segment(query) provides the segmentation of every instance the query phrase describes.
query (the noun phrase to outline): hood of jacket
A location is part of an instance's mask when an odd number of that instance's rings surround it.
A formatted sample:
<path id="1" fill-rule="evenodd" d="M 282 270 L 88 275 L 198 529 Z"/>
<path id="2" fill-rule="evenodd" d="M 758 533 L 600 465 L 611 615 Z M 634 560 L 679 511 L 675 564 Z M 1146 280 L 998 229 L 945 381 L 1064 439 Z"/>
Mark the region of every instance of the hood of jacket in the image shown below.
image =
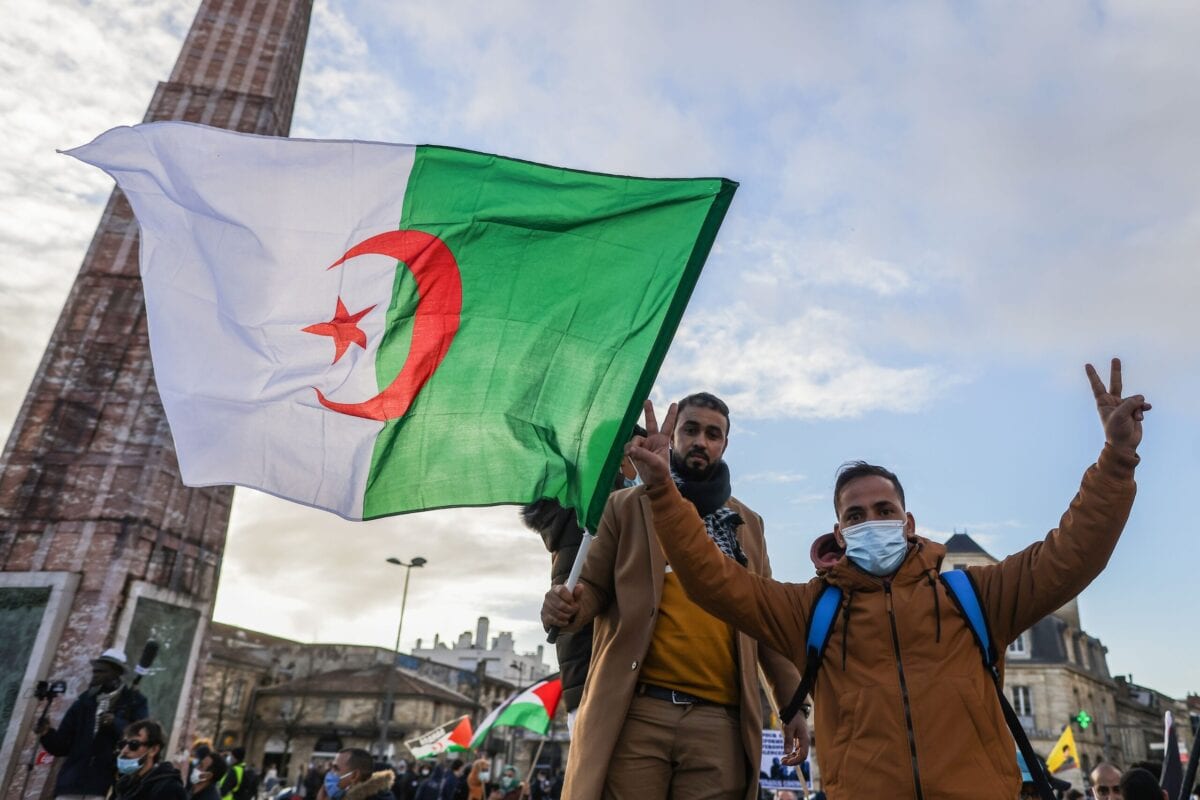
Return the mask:
<path id="1" fill-rule="evenodd" d="M 819 536 L 810 547 L 810 556 L 818 576 L 829 583 L 843 588 L 861 591 L 881 588 L 884 578 L 872 575 L 859 567 L 846 557 L 845 549 L 838 544 L 835 535 L 831 532 Z M 931 571 L 938 572 L 946 552 L 944 545 L 916 535 L 908 537 L 908 552 L 896 573 L 890 578 L 894 581 L 902 581 L 906 579 L 919 579 Z"/>
<path id="2" fill-rule="evenodd" d="M 395 780 L 395 773 L 390 769 L 384 769 L 373 773 L 369 779 L 348 788 L 344 796 L 344 800 L 365 800 L 383 792 L 389 792 Z"/>

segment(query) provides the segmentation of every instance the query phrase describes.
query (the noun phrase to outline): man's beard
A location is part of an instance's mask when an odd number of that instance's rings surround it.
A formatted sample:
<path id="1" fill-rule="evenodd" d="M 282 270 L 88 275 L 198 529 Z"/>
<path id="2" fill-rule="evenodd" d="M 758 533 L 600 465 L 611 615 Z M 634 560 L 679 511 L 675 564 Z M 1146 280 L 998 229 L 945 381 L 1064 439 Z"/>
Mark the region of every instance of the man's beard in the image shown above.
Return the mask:
<path id="1" fill-rule="evenodd" d="M 692 467 L 686 463 L 687 458 L 672 449 L 671 454 L 671 466 L 676 475 L 687 481 L 702 481 L 711 477 L 716 467 L 716 462 L 706 462 L 706 466 L 699 468 Z M 687 454 L 702 453 L 707 460 L 707 453 L 694 449 Z"/>

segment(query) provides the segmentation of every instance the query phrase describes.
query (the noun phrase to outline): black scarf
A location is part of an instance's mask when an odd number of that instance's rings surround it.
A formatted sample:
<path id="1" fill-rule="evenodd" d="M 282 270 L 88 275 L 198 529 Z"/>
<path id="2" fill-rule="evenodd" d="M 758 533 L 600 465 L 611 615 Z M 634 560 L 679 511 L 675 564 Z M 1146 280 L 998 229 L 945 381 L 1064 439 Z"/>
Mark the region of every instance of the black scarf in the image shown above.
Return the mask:
<path id="1" fill-rule="evenodd" d="M 704 522 L 709 535 L 723 553 L 743 566 L 747 566 L 747 559 L 737 539 L 736 528 L 744 522 L 738 513 L 724 505 L 731 496 L 730 478 L 728 466 L 723 460 L 717 462 L 709 476 L 700 479 L 684 478 L 677 473 L 672 457 L 671 474 L 682 496 L 694 505 Z"/>

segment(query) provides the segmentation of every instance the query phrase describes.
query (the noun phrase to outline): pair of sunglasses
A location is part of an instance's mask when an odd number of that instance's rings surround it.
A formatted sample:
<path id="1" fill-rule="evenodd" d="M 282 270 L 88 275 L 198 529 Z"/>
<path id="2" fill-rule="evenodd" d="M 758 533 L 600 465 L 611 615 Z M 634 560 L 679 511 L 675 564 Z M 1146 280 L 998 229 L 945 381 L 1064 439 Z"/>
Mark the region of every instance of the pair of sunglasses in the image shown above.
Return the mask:
<path id="1" fill-rule="evenodd" d="M 116 742 L 118 749 L 127 749 L 131 751 L 137 751 L 149 746 L 148 742 L 137 739 L 123 739 Z"/>

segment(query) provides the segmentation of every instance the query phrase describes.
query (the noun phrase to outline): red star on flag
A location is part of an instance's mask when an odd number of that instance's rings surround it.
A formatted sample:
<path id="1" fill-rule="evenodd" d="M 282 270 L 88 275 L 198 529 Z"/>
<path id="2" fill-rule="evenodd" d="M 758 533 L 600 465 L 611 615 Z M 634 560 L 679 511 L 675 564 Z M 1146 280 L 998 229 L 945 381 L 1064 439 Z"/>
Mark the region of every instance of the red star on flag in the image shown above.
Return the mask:
<path id="1" fill-rule="evenodd" d="M 332 363 L 336 363 L 342 356 L 352 342 L 366 349 L 366 335 L 356 324 L 375 307 L 375 304 L 351 315 L 339 295 L 334 316 L 331 320 L 311 325 L 301 330 L 318 335 L 330 336 L 333 340 L 335 345 L 335 355 Z"/>

